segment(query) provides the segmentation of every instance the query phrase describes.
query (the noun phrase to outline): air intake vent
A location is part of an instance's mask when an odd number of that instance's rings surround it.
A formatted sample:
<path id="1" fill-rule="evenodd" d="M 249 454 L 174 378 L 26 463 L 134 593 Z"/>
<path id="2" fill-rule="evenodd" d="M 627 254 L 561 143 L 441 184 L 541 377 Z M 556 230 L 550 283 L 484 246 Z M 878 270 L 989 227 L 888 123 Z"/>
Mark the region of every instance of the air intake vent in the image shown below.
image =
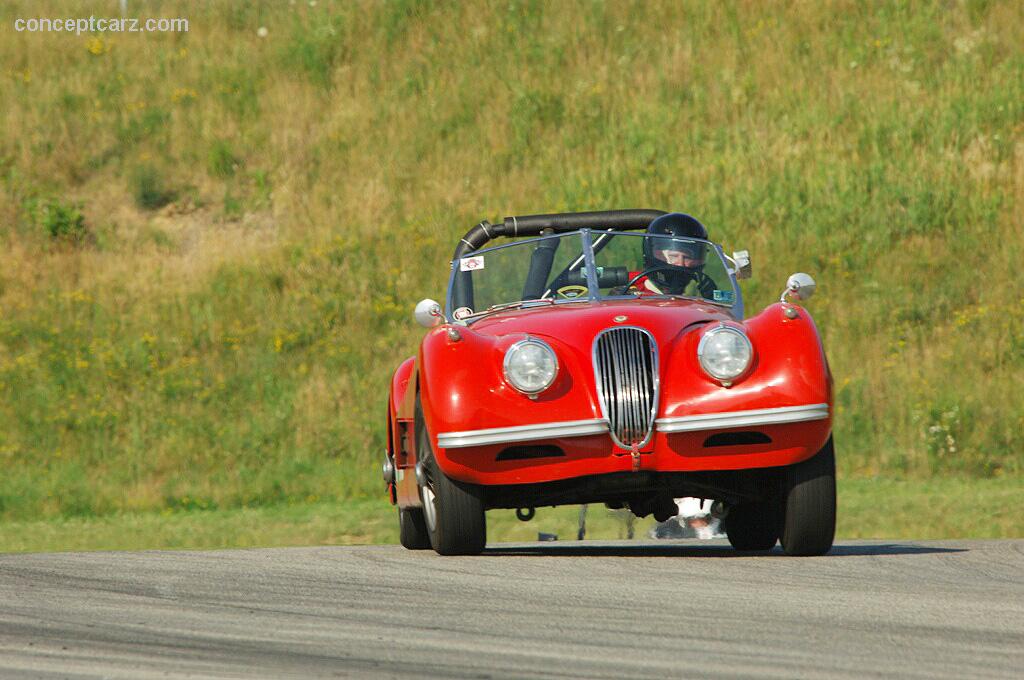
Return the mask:
<path id="1" fill-rule="evenodd" d="M 602 331 L 594 341 L 593 358 L 598 395 L 604 416 L 608 419 L 612 438 L 618 445 L 628 449 L 634 444 L 644 447 L 650 439 L 656 414 L 658 394 L 657 349 L 652 336 L 645 330 L 633 327 L 620 327 Z"/>
<path id="2" fill-rule="evenodd" d="M 504 448 L 496 457 L 496 461 L 522 460 L 551 457 L 564 457 L 564 452 L 559 447 L 552 445 L 519 445 Z"/>
<path id="3" fill-rule="evenodd" d="M 765 444 L 772 443 L 772 439 L 767 435 L 763 433 L 755 431 L 743 431 L 741 432 L 731 432 L 714 434 L 705 439 L 703 446 L 708 448 L 714 447 Z"/>

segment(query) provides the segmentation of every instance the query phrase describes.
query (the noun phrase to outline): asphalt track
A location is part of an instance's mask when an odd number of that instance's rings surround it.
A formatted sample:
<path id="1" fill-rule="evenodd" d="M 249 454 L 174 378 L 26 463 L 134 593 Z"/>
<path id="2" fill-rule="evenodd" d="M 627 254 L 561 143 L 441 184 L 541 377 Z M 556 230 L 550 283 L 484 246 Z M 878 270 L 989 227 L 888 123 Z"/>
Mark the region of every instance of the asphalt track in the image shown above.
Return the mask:
<path id="1" fill-rule="evenodd" d="M 1007 541 L 840 542 L 828 556 L 813 558 L 737 554 L 720 541 L 512 544 L 491 546 L 480 558 L 445 558 L 392 546 L 206 551 L 0 555 L 0 678 L 335 677 L 541 677 L 602 678 L 777 677 L 1024 678 L 1024 540 Z"/>

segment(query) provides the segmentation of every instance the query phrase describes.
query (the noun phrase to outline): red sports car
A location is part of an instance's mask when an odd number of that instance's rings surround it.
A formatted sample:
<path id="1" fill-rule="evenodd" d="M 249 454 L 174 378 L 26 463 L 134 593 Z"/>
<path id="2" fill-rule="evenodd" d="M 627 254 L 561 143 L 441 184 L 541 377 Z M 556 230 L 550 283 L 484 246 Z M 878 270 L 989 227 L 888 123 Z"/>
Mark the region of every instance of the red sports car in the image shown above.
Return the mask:
<path id="1" fill-rule="evenodd" d="M 811 295 L 815 282 L 805 274 L 792 275 L 779 302 L 746 319 L 737 279 L 750 275 L 745 251 L 727 256 L 694 217 L 651 209 L 507 217 L 498 225 L 484 221 L 472 228 L 454 250 L 446 308 L 429 299 L 417 304 L 416 319 L 429 329 L 416 354 L 394 372 L 388 403 L 388 438 L 383 470 L 391 501 L 398 506 L 401 543 L 408 549 L 432 548 L 443 555 L 480 553 L 486 545 L 486 509 L 515 508 L 522 519 L 532 517 L 534 507 L 598 502 L 662 520 L 677 514 L 676 497 L 713 498 L 731 544 L 740 551 L 770 550 L 778 541 L 790 555 L 820 555 L 831 549 L 835 523 L 835 469 L 832 436 L 832 377 L 816 326 L 805 309 L 794 303 Z"/>

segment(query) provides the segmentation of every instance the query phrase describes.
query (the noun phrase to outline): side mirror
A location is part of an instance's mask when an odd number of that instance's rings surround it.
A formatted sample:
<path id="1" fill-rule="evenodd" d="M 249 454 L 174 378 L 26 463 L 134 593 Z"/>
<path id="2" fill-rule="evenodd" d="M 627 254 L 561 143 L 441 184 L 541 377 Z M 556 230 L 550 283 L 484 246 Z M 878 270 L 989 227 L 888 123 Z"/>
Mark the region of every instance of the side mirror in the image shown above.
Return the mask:
<path id="1" fill-rule="evenodd" d="M 737 279 L 749 279 L 752 275 L 752 268 L 749 251 L 745 250 L 733 252 L 732 258 L 736 268 L 734 274 Z"/>
<path id="2" fill-rule="evenodd" d="M 804 301 L 808 300 L 814 293 L 816 289 L 816 284 L 813 278 L 809 275 L 805 273 L 795 273 L 788 278 L 786 288 L 782 296 L 782 302 L 788 296 L 795 300 Z"/>
<path id="3" fill-rule="evenodd" d="M 432 328 L 438 326 L 443 322 L 443 318 L 440 305 L 437 301 L 428 298 L 420 301 L 416 306 L 414 312 L 414 317 L 417 323 L 426 328 Z"/>

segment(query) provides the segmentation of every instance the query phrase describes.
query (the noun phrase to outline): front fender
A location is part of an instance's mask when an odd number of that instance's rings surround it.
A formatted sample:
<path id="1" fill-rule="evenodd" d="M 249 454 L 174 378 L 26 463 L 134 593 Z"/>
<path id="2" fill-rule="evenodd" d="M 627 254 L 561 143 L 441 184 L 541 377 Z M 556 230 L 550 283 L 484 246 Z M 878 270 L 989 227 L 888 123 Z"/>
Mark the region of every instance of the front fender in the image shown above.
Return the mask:
<path id="1" fill-rule="evenodd" d="M 753 345 L 754 355 L 750 371 L 729 387 L 708 376 L 700 365 L 696 349 L 704 334 L 717 324 L 708 324 L 688 329 L 678 339 L 667 362 L 662 401 L 662 418 L 668 418 L 824 404 L 828 404 L 828 418 L 801 429 L 807 436 L 806 448 L 813 453 L 822 447 L 831 429 L 833 409 L 832 380 L 818 331 L 809 313 L 801 307 L 776 303 L 741 324 Z M 788 306 L 797 312 L 792 319 L 784 312 Z"/>
<path id="2" fill-rule="evenodd" d="M 390 412 L 395 418 L 412 419 L 412 412 L 405 406 L 410 379 L 412 378 L 415 365 L 415 357 L 408 357 L 396 370 L 392 378 L 389 399 Z"/>
<path id="3" fill-rule="evenodd" d="M 467 476 L 463 465 L 438 446 L 438 434 L 538 423 L 600 418 L 600 411 L 593 383 L 590 355 L 555 338 L 532 334 L 548 343 L 555 352 L 559 362 L 559 371 L 554 384 L 534 399 L 520 393 L 505 381 L 502 368 L 505 352 L 512 344 L 527 337 L 522 332 L 493 337 L 479 334 L 466 327 L 454 326 L 461 339 L 453 341 L 448 335 L 448 326 L 442 326 L 428 333 L 421 344 L 418 369 L 420 399 L 425 423 L 437 456 L 438 464 L 449 476 L 459 479 Z"/>
<path id="4" fill-rule="evenodd" d="M 664 375 L 663 405 L 662 412 L 666 417 L 822 403 L 832 404 L 831 378 L 816 326 L 807 311 L 797 306 L 797 318 L 790 319 L 785 315 L 782 304 L 775 304 L 740 324 L 746 332 L 754 348 L 753 365 L 747 374 L 727 388 L 704 372 L 697 357 L 697 347 L 703 335 L 717 324 L 706 324 L 688 329 L 677 340 L 668 359 Z"/>

